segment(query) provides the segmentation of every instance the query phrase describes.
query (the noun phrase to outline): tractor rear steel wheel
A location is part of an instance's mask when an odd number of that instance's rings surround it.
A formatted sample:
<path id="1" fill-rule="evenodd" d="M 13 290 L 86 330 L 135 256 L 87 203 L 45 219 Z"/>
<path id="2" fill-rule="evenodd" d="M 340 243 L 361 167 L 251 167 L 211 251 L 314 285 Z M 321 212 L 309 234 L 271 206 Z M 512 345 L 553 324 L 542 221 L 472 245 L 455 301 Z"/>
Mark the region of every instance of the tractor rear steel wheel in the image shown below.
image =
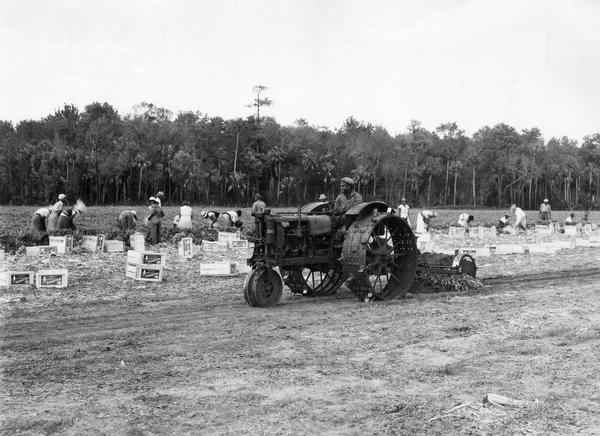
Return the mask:
<path id="1" fill-rule="evenodd" d="M 417 255 L 416 239 L 409 225 L 398 216 L 386 213 L 375 217 L 367 216 L 356 220 L 347 231 L 344 241 L 342 262 L 344 272 L 349 279 L 348 286 L 361 300 L 381 299 L 385 300 L 403 297 L 411 287 L 416 273 Z"/>
<path id="2" fill-rule="evenodd" d="M 321 267 L 317 265 L 311 265 L 303 268 L 288 270 L 285 280 L 285 284 L 291 289 L 292 293 L 299 294 L 310 297 L 327 296 L 332 295 L 340 288 L 344 281 L 344 275 L 342 271 L 337 269 L 331 268 L 328 265 Z"/>
<path id="3" fill-rule="evenodd" d="M 244 289 L 244 295 L 247 302 L 254 307 L 263 307 L 263 308 L 275 306 L 281 298 L 283 286 L 282 278 L 276 270 L 263 266 L 259 266 L 252 271 L 247 279 Z"/>

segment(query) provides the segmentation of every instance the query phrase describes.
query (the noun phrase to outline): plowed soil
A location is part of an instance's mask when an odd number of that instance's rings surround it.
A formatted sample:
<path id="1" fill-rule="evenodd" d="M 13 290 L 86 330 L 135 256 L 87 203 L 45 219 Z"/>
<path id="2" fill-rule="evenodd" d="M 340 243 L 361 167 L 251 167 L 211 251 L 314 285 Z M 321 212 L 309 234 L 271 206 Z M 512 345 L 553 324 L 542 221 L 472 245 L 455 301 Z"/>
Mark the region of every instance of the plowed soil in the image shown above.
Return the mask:
<path id="1" fill-rule="evenodd" d="M 361 304 L 344 286 L 335 297 L 311 299 L 285 293 L 280 304 L 270 310 L 247 307 L 242 296 L 243 275 L 221 278 L 200 276 L 198 263 L 209 260 L 205 254 L 187 261 L 165 244 L 158 249 L 169 253 L 164 283 L 142 283 L 126 278 L 124 254 L 84 253 L 58 256 L 42 260 L 16 256 L 7 260 L 20 268 L 68 267 L 69 287 L 65 289 L 5 289 L 0 291 L 2 312 L 0 346 L 1 366 L 0 409 L 2 434 L 356 434 L 600 434 L 600 249 L 563 250 L 554 255 L 495 256 L 478 260 L 482 288 L 468 292 L 408 295 L 404 300 Z M 520 402 L 503 406 L 483 402 L 491 392 Z"/>

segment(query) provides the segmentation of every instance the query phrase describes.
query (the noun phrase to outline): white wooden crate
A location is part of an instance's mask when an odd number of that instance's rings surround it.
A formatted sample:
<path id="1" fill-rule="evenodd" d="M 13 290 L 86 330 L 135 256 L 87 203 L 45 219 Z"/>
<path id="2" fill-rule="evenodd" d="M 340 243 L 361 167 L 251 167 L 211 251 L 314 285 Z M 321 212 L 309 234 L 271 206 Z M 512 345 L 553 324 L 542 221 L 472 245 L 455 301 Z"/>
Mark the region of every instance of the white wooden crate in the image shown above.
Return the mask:
<path id="1" fill-rule="evenodd" d="M 450 226 L 449 229 L 449 236 L 452 237 L 465 237 L 466 231 L 467 230 L 463 227 L 455 226 Z"/>
<path id="2" fill-rule="evenodd" d="M 83 235 L 83 247 L 88 251 L 94 252 L 99 251 L 101 252 L 104 251 L 105 241 L 105 235 L 101 234 L 97 235 Z"/>
<path id="3" fill-rule="evenodd" d="M 486 238 L 489 239 L 496 237 L 496 228 L 495 226 L 487 227 L 479 226 L 477 230 L 477 236 L 482 239 Z"/>
<path id="4" fill-rule="evenodd" d="M 574 236 L 578 235 L 580 232 L 580 225 L 565 225 L 564 228 L 564 233 L 565 235 Z"/>
<path id="5" fill-rule="evenodd" d="M 552 244 L 560 249 L 572 249 L 576 247 L 576 242 L 575 238 L 571 238 L 568 240 L 554 240 L 553 239 Z"/>
<path id="6" fill-rule="evenodd" d="M 525 249 L 522 245 L 510 244 L 500 244 L 495 246 L 494 254 L 499 255 L 521 254 L 525 254 Z"/>
<path id="7" fill-rule="evenodd" d="M 39 288 L 47 287 L 52 288 L 66 288 L 68 284 L 68 269 L 49 269 L 47 270 L 41 270 L 37 271 L 36 276 L 36 287 Z"/>
<path id="8" fill-rule="evenodd" d="M 141 233 L 137 232 L 130 236 L 130 244 L 133 249 L 133 250 L 142 252 L 145 251 L 145 235 Z"/>
<path id="9" fill-rule="evenodd" d="M 182 238 L 179 242 L 179 248 L 178 246 L 180 256 L 184 257 L 185 258 L 192 258 L 194 255 L 194 248 L 193 239 L 189 237 L 185 238 Z"/>
<path id="10" fill-rule="evenodd" d="M 465 248 L 461 248 L 459 249 L 457 254 L 463 255 L 461 254 L 467 254 L 473 257 L 476 257 L 478 253 L 477 249 L 476 248 L 466 247 Z"/>
<path id="11" fill-rule="evenodd" d="M 549 235 L 553 233 L 554 231 L 554 225 L 544 224 L 535 224 L 534 227 L 535 232 L 540 235 Z"/>
<path id="12" fill-rule="evenodd" d="M 200 275 L 221 276 L 238 274 L 238 263 L 230 261 L 226 261 L 211 263 L 200 263 Z"/>
<path id="13" fill-rule="evenodd" d="M 73 235 L 64 235 L 62 236 L 49 236 L 49 246 L 57 246 L 57 253 L 64 254 L 72 252 L 73 244 Z"/>
<path id="14" fill-rule="evenodd" d="M 121 252 L 125 251 L 125 245 L 123 241 L 115 240 L 105 240 L 104 243 L 104 247 L 105 251 L 109 253 L 114 252 Z"/>
<path id="15" fill-rule="evenodd" d="M 128 277 L 140 281 L 158 282 L 162 282 L 163 278 L 163 267 L 154 265 L 152 266 L 148 266 L 136 265 L 128 264 L 126 268 L 126 277 Z"/>
<path id="16" fill-rule="evenodd" d="M 232 240 L 228 241 L 229 247 L 231 249 L 244 249 L 248 248 L 248 244 L 249 244 L 248 240 L 236 239 L 237 240 Z"/>
<path id="17" fill-rule="evenodd" d="M 418 241 L 425 242 L 429 242 L 433 239 L 432 238 L 430 233 L 417 233 L 416 235 L 418 239 Z"/>
<path id="18" fill-rule="evenodd" d="M 166 253 L 143 251 L 129 250 L 127 253 L 127 263 L 132 265 L 149 266 L 159 266 L 164 267 L 166 264 Z"/>
<path id="19" fill-rule="evenodd" d="M 31 271 L 0 271 L 0 287 L 21 286 L 35 286 L 35 272 Z"/>
<path id="20" fill-rule="evenodd" d="M 202 250 L 209 251 L 224 251 L 228 249 L 228 245 L 229 245 L 228 241 L 203 241 L 202 244 Z"/>
<path id="21" fill-rule="evenodd" d="M 240 233 L 238 232 L 220 232 L 219 230 L 217 241 L 227 242 L 233 240 L 239 240 L 240 238 Z"/>
<path id="22" fill-rule="evenodd" d="M 56 254 L 57 252 L 57 247 L 48 245 L 49 246 L 35 246 L 25 247 L 26 249 L 26 255 L 49 255 Z"/>

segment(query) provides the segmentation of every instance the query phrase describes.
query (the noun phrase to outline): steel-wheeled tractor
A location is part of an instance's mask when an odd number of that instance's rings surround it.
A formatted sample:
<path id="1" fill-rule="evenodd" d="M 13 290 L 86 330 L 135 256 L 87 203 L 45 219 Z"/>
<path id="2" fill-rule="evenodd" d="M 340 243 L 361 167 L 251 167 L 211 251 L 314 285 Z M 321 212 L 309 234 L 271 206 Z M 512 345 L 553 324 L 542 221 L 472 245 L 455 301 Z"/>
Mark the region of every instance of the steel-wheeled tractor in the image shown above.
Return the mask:
<path id="1" fill-rule="evenodd" d="M 255 215 L 256 229 L 256 240 L 252 257 L 247 261 L 252 269 L 244 285 L 244 298 L 251 307 L 268 307 L 276 305 L 281 298 L 284 283 L 293 293 L 311 297 L 332 295 L 345 283 L 354 294 L 363 301 L 380 299 L 385 300 L 403 297 L 411 288 L 418 266 L 417 238 L 408 223 L 397 215 L 388 212 L 389 206 L 382 202 L 366 202 L 353 207 L 340 216 L 333 213 L 333 202 L 312 202 L 299 209 L 297 213 L 283 214 L 270 214 L 269 210 Z M 474 260 L 468 255 L 447 267 L 431 266 L 423 267 L 436 273 L 461 273 L 465 270 L 475 276 Z"/>

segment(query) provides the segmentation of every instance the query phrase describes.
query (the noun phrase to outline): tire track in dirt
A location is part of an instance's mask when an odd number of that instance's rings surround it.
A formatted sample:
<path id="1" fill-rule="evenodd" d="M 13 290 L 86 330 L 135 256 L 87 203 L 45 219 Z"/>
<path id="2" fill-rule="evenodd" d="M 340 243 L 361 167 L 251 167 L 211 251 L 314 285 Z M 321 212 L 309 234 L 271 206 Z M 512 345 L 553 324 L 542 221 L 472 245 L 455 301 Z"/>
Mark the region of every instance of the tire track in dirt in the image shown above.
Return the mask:
<path id="1" fill-rule="evenodd" d="M 592 279 L 600 277 L 600 268 L 579 268 L 581 269 L 576 269 L 537 273 L 506 276 L 501 276 L 486 278 L 481 280 L 484 285 L 494 286 L 517 283 L 522 284 L 530 284 L 541 283 L 550 281 L 570 279 Z"/>
<path id="2" fill-rule="evenodd" d="M 174 295 L 156 300 L 129 303 L 121 301 L 108 302 L 100 308 L 95 305 L 82 305 L 77 307 L 67 316 L 57 315 L 54 307 L 49 307 L 36 311 L 34 320 L 31 313 L 24 317 L 9 317 L 6 321 L 1 338 L 0 349 L 7 347 L 12 343 L 18 343 L 22 346 L 51 341 L 61 343 L 92 340 L 137 333 L 151 334 L 157 331 L 184 330 L 195 324 L 202 324 L 208 328 L 212 322 L 221 322 L 225 317 L 233 320 L 242 319 L 249 324 L 264 320 L 267 311 L 248 308 L 244 302 L 240 292 L 234 291 L 208 295 L 202 292 L 185 296 Z M 600 279 L 600 268 L 588 268 L 509 276 L 501 276 L 482 279 L 482 283 L 488 288 L 488 292 L 503 292 L 506 285 L 514 284 L 534 286 L 557 280 L 573 279 L 590 281 Z M 334 301 L 335 297 L 316 300 L 323 301 Z M 280 303 L 301 303 L 284 300 Z"/>

